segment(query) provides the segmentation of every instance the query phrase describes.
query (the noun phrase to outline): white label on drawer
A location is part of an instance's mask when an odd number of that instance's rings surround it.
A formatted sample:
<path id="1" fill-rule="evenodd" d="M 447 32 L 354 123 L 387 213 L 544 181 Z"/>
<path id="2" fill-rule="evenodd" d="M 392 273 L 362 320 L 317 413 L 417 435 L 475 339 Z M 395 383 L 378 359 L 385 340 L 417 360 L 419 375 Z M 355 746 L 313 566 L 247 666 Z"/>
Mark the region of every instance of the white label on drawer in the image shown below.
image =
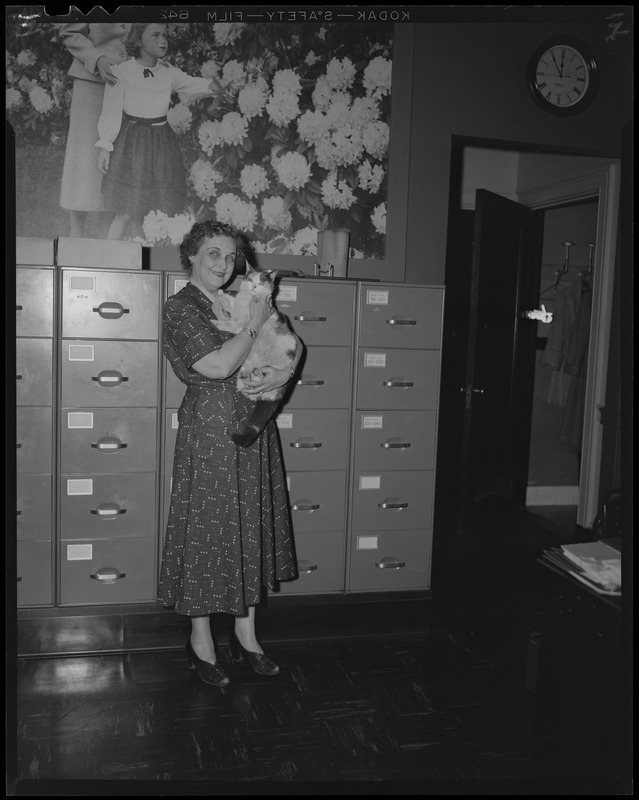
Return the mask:
<path id="1" fill-rule="evenodd" d="M 277 295 L 277 302 L 297 302 L 297 286 L 293 285 L 282 285 L 280 284 Z"/>
<path id="2" fill-rule="evenodd" d="M 283 429 L 293 429 L 293 414 L 285 413 L 286 414 L 281 414 L 276 417 L 276 423 L 278 428 Z"/>
<path id="3" fill-rule="evenodd" d="M 290 476 L 287 476 L 286 479 L 287 485 L 287 489 L 290 493 L 291 487 L 291 480 Z"/>
<path id="4" fill-rule="evenodd" d="M 68 361 L 94 361 L 94 345 L 84 345 L 70 344 L 68 350 Z"/>
<path id="5" fill-rule="evenodd" d="M 366 303 L 369 305 L 388 305 L 389 299 L 389 292 L 381 290 L 367 290 L 366 297 Z"/>
<path id="6" fill-rule="evenodd" d="M 361 420 L 361 429 L 383 429 L 383 415 L 377 415 L 373 416 L 369 415 L 362 415 Z"/>
<path id="7" fill-rule="evenodd" d="M 67 480 L 67 495 L 71 496 L 76 495 L 93 495 L 93 480 L 88 478 L 86 479 L 71 479 Z"/>
<path id="8" fill-rule="evenodd" d="M 378 536 L 357 536 L 357 550 L 370 549 L 378 549 Z"/>
<path id="9" fill-rule="evenodd" d="M 96 280 L 95 276 L 70 275 L 69 280 L 69 291 L 85 292 L 88 291 L 94 292 L 96 289 Z"/>
<path id="10" fill-rule="evenodd" d="M 174 283 L 174 293 L 176 293 L 180 291 L 188 284 L 188 280 L 176 279 Z"/>
<path id="11" fill-rule="evenodd" d="M 74 544 L 72 545 L 67 545 L 67 560 L 92 560 L 92 544 Z"/>
<path id="12" fill-rule="evenodd" d="M 359 482 L 359 486 L 360 490 L 379 490 L 381 487 L 381 476 L 360 476 Z"/>
<path id="13" fill-rule="evenodd" d="M 172 428 L 176 430 L 179 426 L 178 418 L 178 414 L 177 412 L 173 412 L 171 416 L 171 420 Z"/>
<path id="14" fill-rule="evenodd" d="M 68 429 L 79 428 L 93 429 L 93 412 L 68 412 Z"/>
<path id="15" fill-rule="evenodd" d="M 365 367 L 380 367 L 384 368 L 386 365 L 386 353 L 365 353 L 364 363 Z"/>

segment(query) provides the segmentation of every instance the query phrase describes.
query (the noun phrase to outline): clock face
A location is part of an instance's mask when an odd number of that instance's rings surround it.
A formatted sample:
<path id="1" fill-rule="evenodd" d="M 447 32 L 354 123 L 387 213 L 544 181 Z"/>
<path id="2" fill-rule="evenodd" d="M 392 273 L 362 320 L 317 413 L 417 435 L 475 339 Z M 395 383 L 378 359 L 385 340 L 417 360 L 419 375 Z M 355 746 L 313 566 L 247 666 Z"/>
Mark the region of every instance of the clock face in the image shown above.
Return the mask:
<path id="1" fill-rule="evenodd" d="M 579 112 L 590 103 L 594 94 L 597 75 L 596 62 L 584 47 L 565 40 L 548 41 L 538 49 L 531 60 L 529 68 L 529 86 L 536 101 L 548 110 L 560 114 L 569 114 Z"/>

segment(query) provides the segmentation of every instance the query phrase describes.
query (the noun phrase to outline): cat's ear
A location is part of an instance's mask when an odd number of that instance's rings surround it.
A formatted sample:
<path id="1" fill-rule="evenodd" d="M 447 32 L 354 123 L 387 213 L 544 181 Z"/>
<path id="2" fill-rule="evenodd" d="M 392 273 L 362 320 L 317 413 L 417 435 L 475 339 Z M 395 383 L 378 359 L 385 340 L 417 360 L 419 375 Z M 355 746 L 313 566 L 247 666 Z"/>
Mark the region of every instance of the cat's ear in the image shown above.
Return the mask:
<path id="1" fill-rule="evenodd" d="M 246 271 L 245 273 L 247 276 L 253 273 L 257 272 L 251 265 L 247 260 L 246 263 Z"/>
<path id="2" fill-rule="evenodd" d="M 273 280 L 276 278 L 277 274 L 279 271 L 279 269 L 274 269 L 268 270 L 266 271 Z"/>

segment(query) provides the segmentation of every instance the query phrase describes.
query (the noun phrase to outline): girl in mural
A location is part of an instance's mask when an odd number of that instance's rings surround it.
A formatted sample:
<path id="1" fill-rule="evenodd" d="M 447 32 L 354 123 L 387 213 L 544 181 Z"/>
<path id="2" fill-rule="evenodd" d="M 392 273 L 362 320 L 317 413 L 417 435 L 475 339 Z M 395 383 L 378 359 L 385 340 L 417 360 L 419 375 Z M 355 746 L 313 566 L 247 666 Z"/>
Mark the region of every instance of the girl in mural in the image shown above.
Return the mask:
<path id="1" fill-rule="evenodd" d="M 111 66 L 123 62 L 127 57 L 124 42 L 132 25 L 128 23 L 105 23 L 93 24 L 74 23 L 58 25 L 59 33 L 65 46 L 74 58 L 68 73 L 73 79 L 73 85 L 68 132 L 60 196 L 60 206 L 69 211 L 70 223 L 70 237 L 82 237 L 85 233 L 88 212 L 100 212 L 104 209 L 101 187 L 102 176 L 97 166 L 94 147 L 98 121 L 102 108 L 105 83 L 114 84 L 117 80 L 111 72 Z"/>
<path id="2" fill-rule="evenodd" d="M 214 79 L 188 76 L 180 70 L 161 61 L 168 52 L 167 25 L 155 23 L 133 24 L 126 49 L 133 58 L 112 68 L 118 83 L 106 86 L 101 116 L 98 122 L 98 167 L 104 176 L 102 183 L 105 208 L 116 213 L 107 235 L 109 239 L 123 239 L 131 222 L 139 227 L 147 212 L 158 209 L 170 216 L 183 211 L 186 201 L 186 173 L 177 138 L 167 121 L 167 113 L 173 92 L 195 95 L 210 95 L 219 93 L 222 86 Z"/>

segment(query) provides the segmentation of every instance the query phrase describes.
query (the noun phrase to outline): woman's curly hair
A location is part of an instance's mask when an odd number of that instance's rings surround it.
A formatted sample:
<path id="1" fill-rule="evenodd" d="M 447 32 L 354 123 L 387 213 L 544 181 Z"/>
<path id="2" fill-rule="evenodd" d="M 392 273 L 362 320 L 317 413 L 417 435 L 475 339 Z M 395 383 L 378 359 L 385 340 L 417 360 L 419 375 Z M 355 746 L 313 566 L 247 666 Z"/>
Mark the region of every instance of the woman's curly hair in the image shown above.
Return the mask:
<path id="1" fill-rule="evenodd" d="M 225 236 L 234 240 L 237 246 L 235 265 L 236 271 L 242 271 L 245 263 L 245 245 L 242 235 L 231 225 L 213 220 L 205 220 L 194 224 L 181 243 L 179 248 L 181 265 L 184 270 L 190 273 L 192 268 L 190 258 L 196 255 L 205 239 L 217 236 Z"/>

